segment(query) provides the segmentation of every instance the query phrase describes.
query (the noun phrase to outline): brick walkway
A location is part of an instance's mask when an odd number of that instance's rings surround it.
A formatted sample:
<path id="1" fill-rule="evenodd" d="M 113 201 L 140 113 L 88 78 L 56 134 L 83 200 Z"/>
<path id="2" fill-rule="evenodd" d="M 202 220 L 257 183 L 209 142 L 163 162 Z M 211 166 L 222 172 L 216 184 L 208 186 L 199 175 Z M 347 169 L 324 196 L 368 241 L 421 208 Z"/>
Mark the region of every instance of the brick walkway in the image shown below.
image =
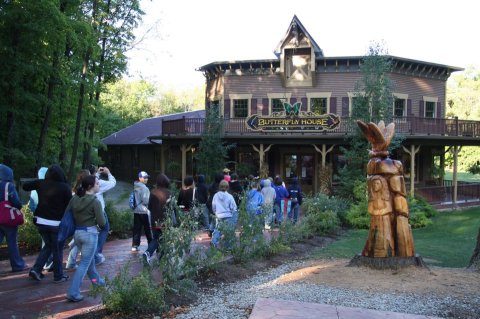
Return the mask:
<path id="1" fill-rule="evenodd" d="M 59 284 L 53 284 L 53 273 L 45 273 L 45 278 L 40 282 L 34 281 L 28 277 L 28 271 L 17 273 L 12 273 L 8 260 L 0 261 L 0 312 L 0 318 L 38 318 L 42 316 L 50 318 L 65 318 L 85 312 L 101 305 L 101 297 L 94 298 L 88 295 L 91 284 L 86 277 L 80 291 L 86 297 L 82 302 L 74 303 L 66 301 L 65 295 L 69 285 L 69 281 Z M 372 319 L 382 318 L 407 319 L 434 318 L 432 317 L 412 315 L 355 308 L 351 308 L 320 304 L 285 301 L 263 298 L 259 298 L 254 307 L 250 319 L 259 319 L 268 318 L 272 319 L 305 318 L 361 319 L 365 318 Z M 131 239 L 108 241 L 103 249 L 107 261 L 103 264 L 98 266 L 98 270 L 101 275 L 113 278 L 121 267 L 130 262 L 132 272 L 138 271 L 143 267 L 140 259 L 141 253 L 131 253 Z M 198 235 L 194 243 L 197 248 L 208 247 L 211 242 L 205 232 Z M 23 257 L 31 267 L 36 259 L 36 255 Z M 146 250 L 146 241 L 143 237 L 140 251 Z M 72 277 L 74 271 L 65 272 Z M 64 259 L 68 254 L 68 250 L 64 251 Z M 269 237 L 270 233 L 265 233 Z"/>

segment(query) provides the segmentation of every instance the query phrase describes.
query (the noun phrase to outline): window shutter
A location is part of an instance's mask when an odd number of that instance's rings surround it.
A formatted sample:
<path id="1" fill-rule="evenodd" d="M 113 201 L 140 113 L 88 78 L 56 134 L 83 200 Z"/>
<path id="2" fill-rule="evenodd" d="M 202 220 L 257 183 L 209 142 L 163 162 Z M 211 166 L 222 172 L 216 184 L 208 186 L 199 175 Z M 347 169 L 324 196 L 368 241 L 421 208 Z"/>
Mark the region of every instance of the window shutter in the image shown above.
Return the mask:
<path id="1" fill-rule="evenodd" d="M 423 101 L 419 101 L 419 117 L 425 117 L 424 106 L 424 101 L 422 100 Z"/>
<path id="2" fill-rule="evenodd" d="M 269 109 L 269 99 L 267 98 L 263 98 L 262 101 L 262 115 L 268 115 Z"/>
<path id="3" fill-rule="evenodd" d="M 350 115 L 349 112 L 349 98 L 347 97 L 342 97 L 342 112 L 341 116 L 345 116 L 345 117 Z"/>
<path id="4" fill-rule="evenodd" d="M 436 116 L 437 118 L 441 118 L 442 117 L 441 110 L 442 112 L 441 107 L 441 102 L 438 102 L 436 106 Z"/>
<path id="5" fill-rule="evenodd" d="M 307 111 L 308 105 L 308 101 L 306 97 L 305 98 L 301 98 L 301 104 L 302 102 L 301 111 Z"/>
<path id="6" fill-rule="evenodd" d="M 251 115 L 256 114 L 257 114 L 257 99 L 251 99 L 251 108 L 250 113 Z"/>
<path id="7" fill-rule="evenodd" d="M 335 114 L 336 114 L 337 110 L 337 104 L 336 106 L 337 101 L 336 97 L 330 97 L 330 113 Z"/>
<path id="8" fill-rule="evenodd" d="M 407 99 L 407 111 L 406 116 L 413 116 L 412 111 L 412 101 L 411 99 Z"/>
<path id="9" fill-rule="evenodd" d="M 230 118 L 230 103 L 231 103 L 230 99 L 225 99 L 224 102 L 224 118 Z"/>

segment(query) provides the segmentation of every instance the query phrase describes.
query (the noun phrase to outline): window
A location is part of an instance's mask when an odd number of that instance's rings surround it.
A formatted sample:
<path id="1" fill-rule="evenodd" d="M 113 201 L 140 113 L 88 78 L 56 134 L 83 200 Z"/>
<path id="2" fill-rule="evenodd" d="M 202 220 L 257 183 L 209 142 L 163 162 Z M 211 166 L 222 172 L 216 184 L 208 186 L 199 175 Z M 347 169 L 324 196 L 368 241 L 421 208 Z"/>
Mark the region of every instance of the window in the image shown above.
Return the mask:
<path id="1" fill-rule="evenodd" d="M 248 115 L 248 100 L 246 99 L 236 99 L 238 100 L 233 100 L 233 112 L 232 117 L 237 118 L 246 118 Z"/>
<path id="2" fill-rule="evenodd" d="M 329 92 L 320 92 L 318 93 L 307 93 L 308 105 L 308 110 L 314 113 L 319 115 L 326 114 L 330 112 L 330 101 L 331 93 Z"/>
<path id="3" fill-rule="evenodd" d="M 272 112 L 279 112 L 284 110 L 283 103 L 283 99 L 275 98 L 276 99 L 272 99 Z"/>
<path id="4" fill-rule="evenodd" d="M 230 94 L 229 97 L 231 101 L 230 112 L 230 117 L 233 118 L 245 118 L 249 116 L 250 114 L 250 110 L 251 104 L 252 94 Z"/>
<path id="5" fill-rule="evenodd" d="M 298 49 L 296 48 L 294 49 L 285 49 L 285 70 L 286 82 L 287 86 L 312 86 L 311 65 L 311 54 L 312 56 L 311 48 L 302 48 Z"/>
<path id="6" fill-rule="evenodd" d="M 284 111 L 283 103 L 281 102 L 286 101 L 290 101 L 291 95 L 291 93 L 268 93 L 267 95 L 269 99 L 269 102 L 270 110 L 269 114 L 272 114 L 272 112 L 277 112 Z"/>
<path id="7" fill-rule="evenodd" d="M 436 108 L 438 100 L 438 98 L 424 96 L 423 99 L 425 101 L 424 110 L 424 117 L 429 118 L 435 118 L 436 116 Z"/>
<path id="8" fill-rule="evenodd" d="M 351 116 L 353 108 L 360 103 L 360 97 L 365 93 L 361 92 L 348 92 L 349 102 L 349 113 L 347 114 L 341 114 L 344 116 Z"/>
<path id="9" fill-rule="evenodd" d="M 399 117 L 403 117 L 407 116 L 406 104 L 407 98 L 408 100 L 408 95 L 406 94 L 393 93 L 394 99 L 394 105 L 393 109 L 394 113 L 394 116 Z"/>

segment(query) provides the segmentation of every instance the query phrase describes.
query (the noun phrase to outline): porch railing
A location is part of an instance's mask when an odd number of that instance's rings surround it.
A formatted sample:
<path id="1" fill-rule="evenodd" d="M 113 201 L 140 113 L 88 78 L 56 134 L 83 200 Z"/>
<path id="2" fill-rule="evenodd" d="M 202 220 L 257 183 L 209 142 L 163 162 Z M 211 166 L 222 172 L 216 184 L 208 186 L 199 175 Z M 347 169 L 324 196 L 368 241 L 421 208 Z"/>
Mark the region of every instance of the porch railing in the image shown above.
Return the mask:
<path id="1" fill-rule="evenodd" d="M 455 119 L 411 117 L 396 117 L 393 121 L 395 124 L 396 132 L 406 135 L 415 135 L 426 136 L 430 135 L 447 136 L 480 137 L 480 121 L 461 120 Z M 199 136 L 203 133 L 205 125 L 205 119 L 193 118 L 183 118 L 179 119 L 162 121 L 162 135 L 167 136 L 171 135 L 175 136 L 179 135 L 188 136 Z M 265 134 L 264 132 L 249 130 L 245 123 L 245 119 L 223 119 L 223 136 L 259 136 Z M 338 136 L 344 135 L 354 130 L 355 126 L 350 124 L 351 122 L 349 117 L 342 117 L 340 125 L 336 129 L 329 131 L 320 131 L 316 132 L 312 131 L 306 132 L 303 134 Z M 297 133 L 280 130 L 278 131 L 269 131 L 268 134 L 297 134 Z"/>
<path id="2" fill-rule="evenodd" d="M 452 183 L 448 183 L 442 186 L 429 186 L 416 188 L 415 192 L 420 195 L 431 204 L 449 203 L 453 201 L 453 193 L 454 189 Z M 467 202 L 480 201 L 480 183 L 467 183 L 459 182 L 457 188 L 457 202 Z"/>

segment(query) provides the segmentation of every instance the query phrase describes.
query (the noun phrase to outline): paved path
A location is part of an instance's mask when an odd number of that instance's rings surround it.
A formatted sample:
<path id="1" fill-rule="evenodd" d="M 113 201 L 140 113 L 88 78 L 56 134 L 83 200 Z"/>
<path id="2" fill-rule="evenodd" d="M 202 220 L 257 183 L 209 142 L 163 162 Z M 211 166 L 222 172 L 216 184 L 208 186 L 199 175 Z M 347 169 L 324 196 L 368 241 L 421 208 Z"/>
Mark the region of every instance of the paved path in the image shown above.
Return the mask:
<path id="1" fill-rule="evenodd" d="M 65 298 L 65 293 L 69 286 L 69 281 L 59 284 L 53 283 L 53 273 L 45 273 L 45 278 L 40 282 L 34 281 L 28 277 L 28 271 L 17 273 L 12 273 L 8 260 L 0 261 L 0 318 L 37 318 L 41 317 L 56 318 L 65 318 L 88 311 L 101 305 L 101 297 L 94 298 L 88 295 L 90 283 L 86 277 L 80 289 L 85 298 L 82 302 L 76 303 L 68 302 Z M 432 317 L 377 311 L 365 309 L 342 307 L 331 305 L 285 301 L 263 298 L 259 298 L 254 307 L 250 319 L 324 318 L 343 319 L 377 319 L 381 318 L 402 319 L 424 319 Z M 143 267 L 140 259 L 141 253 L 131 253 L 131 239 L 108 241 L 103 249 L 107 261 L 103 264 L 98 266 L 98 270 L 101 275 L 113 278 L 122 266 L 130 262 L 131 272 L 137 272 Z M 206 233 L 201 233 L 196 238 L 194 244 L 197 248 L 208 247 L 211 242 Z M 36 255 L 23 257 L 29 265 L 33 265 L 36 257 Z M 146 240 L 142 238 L 141 252 L 146 249 Z M 72 277 L 74 271 L 65 272 Z M 65 260 L 68 253 L 66 249 L 64 254 Z"/>
<path id="2" fill-rule="evenodd" d="M 418 315 L 406 314 L 394 312 L 378 311 L 367 309 L 346 307 L 340 306 L 321 304 L 280 300 L 268 298 L 258 298 L 249 319 L 325 319 L 382 319 L 386 318 L 391 319 L 436 319 L 437 317 Z"/>

